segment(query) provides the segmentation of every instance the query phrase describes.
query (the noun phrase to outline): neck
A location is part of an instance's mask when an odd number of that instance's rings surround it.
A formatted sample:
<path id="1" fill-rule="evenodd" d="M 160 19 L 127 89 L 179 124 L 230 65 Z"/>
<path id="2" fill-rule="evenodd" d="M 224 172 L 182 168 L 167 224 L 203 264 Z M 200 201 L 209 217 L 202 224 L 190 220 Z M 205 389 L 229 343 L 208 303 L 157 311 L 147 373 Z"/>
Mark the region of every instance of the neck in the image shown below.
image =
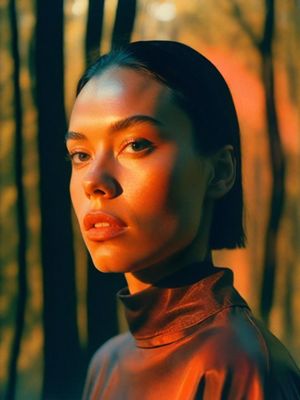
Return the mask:
<path id="1" fill-rule="evenodd" d="M 129 291 L 132 294 L 136 293 L 149 287 L 155 285 L 155 283 L 167 277 L 172 275 L 176 272 L 180 270 L 193 263 L 200 263 L 204 261 L 212 262 L 211 252 L 206 251 L 201 253 L 197 252 L 196 255 L 192 246 L 189 246 L 189 248 L 185 249 L 181 252 L 171 257 L 163 262 L 135 272 L 125 273 L 125 276 L 127 283 Z M 207 271 L 203 271 L 204 275 L 205 275 Z"/>

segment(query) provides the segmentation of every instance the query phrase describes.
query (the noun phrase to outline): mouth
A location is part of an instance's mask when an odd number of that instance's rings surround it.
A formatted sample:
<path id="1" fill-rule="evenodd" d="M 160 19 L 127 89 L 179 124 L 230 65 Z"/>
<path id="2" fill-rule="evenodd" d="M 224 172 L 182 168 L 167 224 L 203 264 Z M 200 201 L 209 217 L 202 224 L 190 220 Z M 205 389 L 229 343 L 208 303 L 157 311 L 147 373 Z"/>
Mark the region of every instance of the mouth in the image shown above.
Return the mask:
<path id="1" fill-rule="evenodd" d="M 126 230 L 127 226 L 122 220 L 110 214 L 100 211 L 92 211 L 85 215 L 83 222 L 85 232 L 86 236 L 89 240 L 96 241 L 105 241 L 111 239 L 122 234 Z"/>

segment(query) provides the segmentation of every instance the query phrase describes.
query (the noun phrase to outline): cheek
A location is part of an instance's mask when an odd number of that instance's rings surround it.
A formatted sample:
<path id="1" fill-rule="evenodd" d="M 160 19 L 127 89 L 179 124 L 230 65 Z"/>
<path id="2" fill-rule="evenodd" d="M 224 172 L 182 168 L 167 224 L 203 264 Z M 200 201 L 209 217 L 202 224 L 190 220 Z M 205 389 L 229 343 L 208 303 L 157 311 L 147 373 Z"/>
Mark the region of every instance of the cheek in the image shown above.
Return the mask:
<path id="1" fill-rule="evenodd" d="M 162 213 L 171 211 L 172 206 L 171 202 L 172 182 L 175 178 L 174 161 L 164 158 L 158 159 L 153 162 L 145 163 L 139 168 L 134 170 L 130 170 L 130 176 L 124 177 L 124 197 L 132 211 L 137 217 L 142 219 L 149 218 L 155 218 Z"/>
<path id="2" fill-rule="evenodd" d="M 143 223 L 145 227 L 153 227 L 158 228 L 163 231 L 169 228 L 178 229 L 179 224 L 183 228 L 187 225 L 194 224 L 195 220 L 199 220 L 201 211 L 202 191 L 201 185 L 199 185 L 199 172 L 192 161 L 176 159 L 174 154 L 173 158 L 164 157 L 153 164 L 146 165 L 123 182 L 128 182 L 124 191 L 124 195 L 132 214 L 136 218 L 138 223 Z"/>

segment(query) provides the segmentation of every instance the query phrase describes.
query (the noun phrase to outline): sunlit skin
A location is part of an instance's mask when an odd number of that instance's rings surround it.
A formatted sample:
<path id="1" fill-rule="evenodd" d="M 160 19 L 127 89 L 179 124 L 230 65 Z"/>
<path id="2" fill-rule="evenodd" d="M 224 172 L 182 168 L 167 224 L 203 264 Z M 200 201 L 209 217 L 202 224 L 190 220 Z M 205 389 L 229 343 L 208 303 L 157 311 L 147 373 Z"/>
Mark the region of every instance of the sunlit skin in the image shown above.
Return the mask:
<path id="1" fill-rule="evenodd" d="M 89 81 L 76 99 L 70 120 L 67 147 L 72 160 L 72 175 L 70 185 L 71 198 L 83 237 L 96 267 L 103 272 L 115 272 L 124 273 L 131 293 L 141 290 L 167 275 L 193 261 L 200 261 L 210 256 L 208 241 L 214 199 L 223 195 L 229 190 L 234 181 L 234 168 L 229 145 L 213 157 L 200 156 L 194 145 L 192 123 L 184 111 L 174 102 L 170 89 L 143 72 L 114 67 L 107 70 Z M 102 211 L 121 219 L 126 227 L 117 236 L 104 240 L 91 240 L 84 226 L 84 217 L 90 211 Z M 218 169 L 223 170 L 217 183 L 211 184 L 218 174 Z"/>

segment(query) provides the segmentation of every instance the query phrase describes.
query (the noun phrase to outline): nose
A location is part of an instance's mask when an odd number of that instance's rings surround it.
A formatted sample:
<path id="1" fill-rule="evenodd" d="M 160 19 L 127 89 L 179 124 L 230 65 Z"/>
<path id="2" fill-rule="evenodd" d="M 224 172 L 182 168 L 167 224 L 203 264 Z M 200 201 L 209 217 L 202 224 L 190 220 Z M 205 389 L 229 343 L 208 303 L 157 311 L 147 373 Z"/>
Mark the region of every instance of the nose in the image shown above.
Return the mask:
<path id="1" fill-rule="evenodd" d="M 88 172 L 84 178 L 83 183 L 83 187 L 86 195 L 89 199 L 95 197 L 100 197 L 102 198 L 111 199 L 118 196 L 122 191 L 120 186 L 116 179 L 108 172 L 101 168 L 93 168 Z"/>

